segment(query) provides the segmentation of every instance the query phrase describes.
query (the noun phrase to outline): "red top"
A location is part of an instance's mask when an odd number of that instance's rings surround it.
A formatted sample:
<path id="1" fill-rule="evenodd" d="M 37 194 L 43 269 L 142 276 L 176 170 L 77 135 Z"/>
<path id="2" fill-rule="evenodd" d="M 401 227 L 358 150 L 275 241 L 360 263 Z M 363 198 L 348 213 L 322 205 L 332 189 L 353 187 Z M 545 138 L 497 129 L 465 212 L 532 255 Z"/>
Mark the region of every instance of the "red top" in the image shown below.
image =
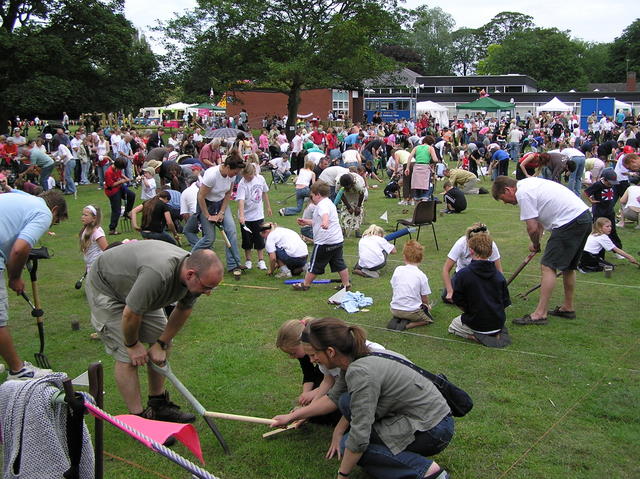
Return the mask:
<path id="1" fill-rule="evenodd" d="M 325 134 L 320 132 L 319 133 L 317 130 L 312 132 L 310 136 L 311 136 L 313 143 L 320 146 L 325 138 Z"/>
<path id="2" fill-rule="evenodd" d="M 122 171 L 116 168 L 112 164 L 105 172 L 104 176 L 105 194 L 110 197 L 116 194 L 122 188 L 122 183 L 114 187 L 114 183 L 115 183 L 123 178 Z"/>

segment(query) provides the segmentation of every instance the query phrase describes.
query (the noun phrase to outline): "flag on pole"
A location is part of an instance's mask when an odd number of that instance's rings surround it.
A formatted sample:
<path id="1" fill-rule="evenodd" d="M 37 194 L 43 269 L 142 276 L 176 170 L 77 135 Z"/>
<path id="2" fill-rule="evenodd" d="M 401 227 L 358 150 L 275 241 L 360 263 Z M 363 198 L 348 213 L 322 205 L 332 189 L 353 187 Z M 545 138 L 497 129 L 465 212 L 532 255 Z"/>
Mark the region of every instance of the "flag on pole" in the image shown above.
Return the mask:
<path id="1" fill-rule="evenodd" d="M 380 217 L 381 220 L 383 220 L 388 223 L 388 211 L 385 211 Z"/>

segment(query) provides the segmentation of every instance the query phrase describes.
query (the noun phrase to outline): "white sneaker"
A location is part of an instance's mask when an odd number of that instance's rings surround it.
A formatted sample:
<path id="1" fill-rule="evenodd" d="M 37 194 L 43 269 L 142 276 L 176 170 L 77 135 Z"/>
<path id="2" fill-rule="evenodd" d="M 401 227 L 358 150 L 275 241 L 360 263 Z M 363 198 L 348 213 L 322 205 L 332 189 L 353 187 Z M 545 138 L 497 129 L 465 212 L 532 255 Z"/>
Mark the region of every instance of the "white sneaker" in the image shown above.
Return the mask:
<path id="1" fill-rule="evenodd" d="M 292 277 L 292 273 L 291 272 L 288 268 L 284 267 L 280 267 L 280 272 L 275 275 L 276 278 L 288 278 Z"/>
<path id="2" fill-rule="evenodd" d="M 625 226 L 625 222 L 623 221 L 619 221 L 621 222 L 616 223 L 616 227 L 619 228 L 624 228 Z"/>
<path id="3" fill-rule="evenodd" d="M 247 269 L 249 270 L 252 269 L 252 262 L 249 260 L 248 259 L 245 263 L 246 270 Z"/>
<path id="4" fill-rule="evenodd" d="M 35 379 L 43 377 L 48 375 L 52 373 L 52 369 L 45 369 L 39 368 L 26 361 L 24 361 L 23 367 L 20 371 L 16 372 L 9 371 L 7 378 L 7 380 L 24 380 Z"/>
<path id="5" fill-rule="evenodd" d="M 267 270 L 267 268 L 266 264 L 264 260 L 259 260 L 258 264 L 258 268 L 261 270 Z"/>
<path id="6" fill-rule="evenodd" d="M 405 205 L 409 204 L 404 200 L 402 200 L 398 202 L 398 205 Z"/>

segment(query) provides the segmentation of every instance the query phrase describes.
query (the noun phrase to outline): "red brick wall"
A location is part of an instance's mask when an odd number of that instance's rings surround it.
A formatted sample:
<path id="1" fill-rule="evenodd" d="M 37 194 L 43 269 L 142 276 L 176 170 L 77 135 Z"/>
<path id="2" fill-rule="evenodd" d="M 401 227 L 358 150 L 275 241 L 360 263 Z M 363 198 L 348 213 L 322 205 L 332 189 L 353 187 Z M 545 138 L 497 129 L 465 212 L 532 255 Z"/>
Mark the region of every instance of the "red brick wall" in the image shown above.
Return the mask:
<path id="1" fill-rule="evenodd" d="M 276 115 L 283 116 L 287 114 L 287 105 L 288 99 L 287 95 L 281 93 L 264 91 L 237 91 L 235 92 L 227 92 L 227 96 L 232 96 L 236 98 L 234 102 L 227 101 L 227 115 L 236 118 L 243 108 L 248 112 L 250 127 L 254 129 L 261 128 L 264 115 Z M 325 120 L 332 107 L 332 89 L 314 89 L 312 90 L 304 90 L 301 94 L 301 102 L 297 113 L 304 115 L 311 113 L 316 117 Z"/>

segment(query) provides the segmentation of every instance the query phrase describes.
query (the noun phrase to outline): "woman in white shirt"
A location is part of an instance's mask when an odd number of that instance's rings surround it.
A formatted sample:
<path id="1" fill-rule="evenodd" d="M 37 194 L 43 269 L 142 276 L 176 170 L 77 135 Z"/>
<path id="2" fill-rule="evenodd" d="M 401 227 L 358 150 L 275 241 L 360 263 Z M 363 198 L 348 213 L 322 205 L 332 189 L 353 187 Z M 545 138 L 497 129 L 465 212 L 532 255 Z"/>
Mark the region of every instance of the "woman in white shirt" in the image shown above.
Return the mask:
<path id="1" fill-rule="evenodd" d="M 295 207 L 280 208 L 279 212 L 281 216 L 296 215 L 302 211 L 305 198 L 309 196 L 309 189 L 311 184 L 316 180 L 314 171 L 313 173 L 314 164 L 312 160 L 307 160 L 303 169 L 300 169 L 295 184 L 295 191 L 297 206 Z"/>

